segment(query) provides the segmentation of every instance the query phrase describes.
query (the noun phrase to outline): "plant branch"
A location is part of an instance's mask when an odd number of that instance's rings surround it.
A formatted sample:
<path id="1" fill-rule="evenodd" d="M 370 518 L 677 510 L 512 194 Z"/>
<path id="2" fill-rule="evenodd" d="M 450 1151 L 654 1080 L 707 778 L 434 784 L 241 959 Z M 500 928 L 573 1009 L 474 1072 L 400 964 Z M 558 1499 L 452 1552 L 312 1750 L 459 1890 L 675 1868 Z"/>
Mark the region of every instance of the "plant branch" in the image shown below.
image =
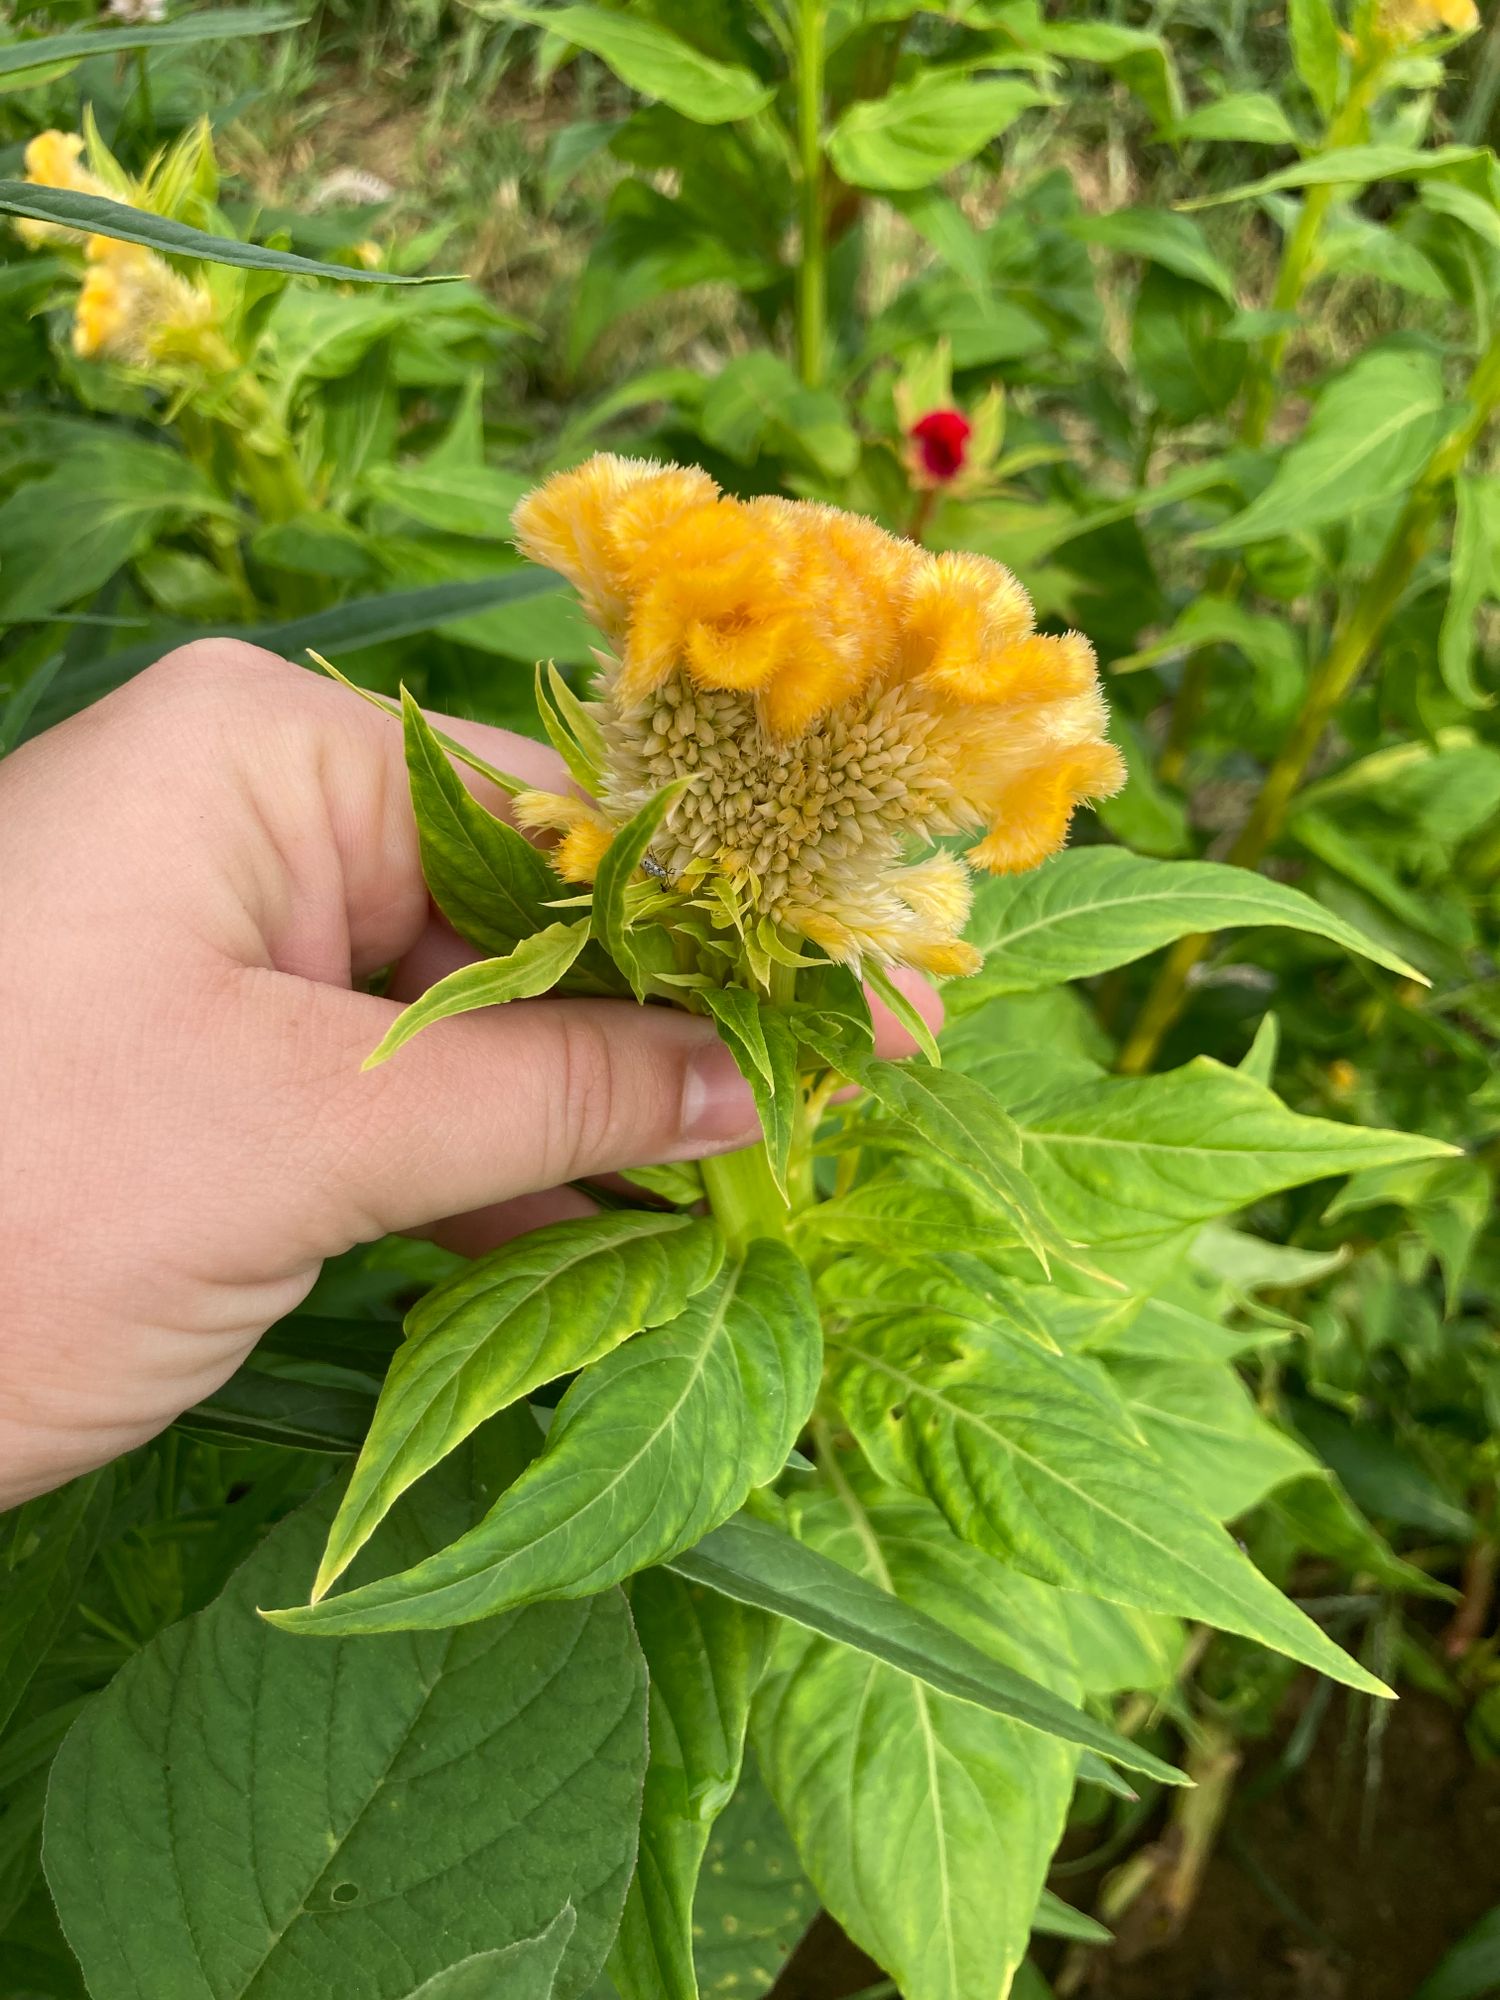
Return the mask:
<path id="1" fill-rule="evenodd" d="M 826 337 L 826 309 L 825 172 L 823 155 L 824 35 L 823 0 L 798 0 L 795 70 L 797 110 L 800 242 L 796 281 L 796 327 L 798 371 L 807 387 L 819 387 L 823 377 Z"/>

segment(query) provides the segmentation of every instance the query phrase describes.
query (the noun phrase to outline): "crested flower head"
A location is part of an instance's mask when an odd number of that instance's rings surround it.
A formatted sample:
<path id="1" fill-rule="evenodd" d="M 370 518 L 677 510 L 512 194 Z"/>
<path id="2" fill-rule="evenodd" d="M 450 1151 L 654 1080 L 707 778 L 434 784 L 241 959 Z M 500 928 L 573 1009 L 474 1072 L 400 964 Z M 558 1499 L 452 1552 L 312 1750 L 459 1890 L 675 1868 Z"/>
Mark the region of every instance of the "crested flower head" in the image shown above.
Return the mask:
<path id="1" fill-rule="evenodd" d="M 1103 735 L 1106 714 L 1087 640 L 1038 634 L 1027 593 L 1004 567 L 978 555 L 931 555 L 860 517 L 813 503 L 725 497 L 699 472 L 603 456 L 550 480 L 522 501 L 514 517 L 521 551 L 572 580 L 610 644 L 593 712 L 604 751 L 594 802 L 537 794 L 519 802 L 524 820 L 562 832 L 561 873 L 590 880 L 606 835 L 670 783 L 686 780 L 650 852 L 658 883 L 740 923 L 768 923 L 846 963 L 911 964 L 939 974 L 971 970 L 978 957 L 961 938 L 970 900 L 968 867 L 954 853 L 923 853 L 944 835 L 979 835 L 967 862 L 1000 873 L 1030 868 L 1061 846 L 1077 803 L 1118 790 L 1124 766 Z"/>
<path id="2" fill-rule="evenodd" d="M 1442 32 L 1470 33 L 1479 25 L 1479 15 L 1475 0 L 1380 0 L 1376 18 L 1378 32 L 1396 46 L 1405 46 Z"/>
<path id="3" fill-rule="evenodd" d="M 38 134 L 27 144 L 24 155 L 25 181 L 31 185 L 110 198 L 113 191 L 83 165 L 84 140 L 81 135 L 52 129 Z M 82 242 L 84 233 L 64 225 L 28 218 L 17 218 L 15 226 L 24 241 L 33 248 L 50 239 Z"/>
<path id="4" fill-rule="evenodd" d="M 199 337 L 215 317 L 212 295 L 179 276 L 164 260 L 143 246 L 94 235 L 89 240 L 87 270 L 76 303 L 71 345 L 81 358 L 109 358 L 142 366 Z"/>

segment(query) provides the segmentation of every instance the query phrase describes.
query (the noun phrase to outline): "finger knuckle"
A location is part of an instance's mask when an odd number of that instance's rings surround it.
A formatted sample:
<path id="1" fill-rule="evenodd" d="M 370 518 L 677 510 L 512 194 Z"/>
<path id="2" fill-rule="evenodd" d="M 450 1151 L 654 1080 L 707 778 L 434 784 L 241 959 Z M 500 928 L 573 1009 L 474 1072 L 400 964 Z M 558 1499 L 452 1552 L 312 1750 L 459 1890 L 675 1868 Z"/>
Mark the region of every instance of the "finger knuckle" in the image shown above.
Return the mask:
<path id="1" fill-rule="evenodd" d="M 620 1067 L 606 1024 L 592 1013 L 559 1008 L 557 1086 L 551 1104 L 550 1148 L 559 1165 L 559 1177 L 566 1179 L 608 1157 L 623 1114 Z"/>

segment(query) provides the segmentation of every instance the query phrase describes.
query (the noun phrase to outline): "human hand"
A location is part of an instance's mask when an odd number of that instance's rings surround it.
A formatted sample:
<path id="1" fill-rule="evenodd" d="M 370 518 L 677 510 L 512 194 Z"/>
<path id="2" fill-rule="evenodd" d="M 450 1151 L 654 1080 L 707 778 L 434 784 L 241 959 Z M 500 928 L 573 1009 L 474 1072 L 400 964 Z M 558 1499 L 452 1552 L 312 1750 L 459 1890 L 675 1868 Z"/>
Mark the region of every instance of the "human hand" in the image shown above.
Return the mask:
<path id="1" fill-rule="evenodd" d="M 0 1120 L 6 1169 L 0 1184 L 0 1507 L 12 1505 L 141 1443 L 228 1378 L 266 1327 L 306 1296 L 325 1258 L 395 1230 L 427 1230 L 470 1254 L 589 1204 L 560 1183 L 626 1166 L 703 1156 L 759 1137 L 752 1097 L 709 1022 L 673 1010 L 600 1000 L 534 1000 L 439 1023 L 373 1072 L 360 1067 L 405 1001 L 475 954 L 433 915 L 421 873 L 398 727 L 331 684 L 249 645 L 215 640 L 184 648 L 0 765 Z M 445 725 L 483 758 L 540 786 L 558 785 L 558 761 L 538 744 L 479 724 Z M 394 962 L 389 999 L 357 990 L 357 983 Z M 883 1053 L 910 1048 L 888 1016 L 879 1023 Z M 504 800 L 466 772 L 465 781 L 495 811 Z"/>

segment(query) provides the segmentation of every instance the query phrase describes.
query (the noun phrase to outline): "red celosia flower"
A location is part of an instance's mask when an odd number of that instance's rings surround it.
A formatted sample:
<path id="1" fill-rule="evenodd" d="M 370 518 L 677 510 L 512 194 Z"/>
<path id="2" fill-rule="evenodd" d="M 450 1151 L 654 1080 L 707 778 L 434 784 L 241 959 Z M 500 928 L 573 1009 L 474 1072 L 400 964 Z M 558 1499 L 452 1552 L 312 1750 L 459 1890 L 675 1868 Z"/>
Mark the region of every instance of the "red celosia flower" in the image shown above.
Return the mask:
<path id="1" fill-rule="evenodd" d="M 929 412 L 912 425 L 908 434 L 914 446 L 923 473 L 935 483 L 944 484 L 956 478 L 964 469 L 972 426 L 962 412 L 953 407 Z"/>

